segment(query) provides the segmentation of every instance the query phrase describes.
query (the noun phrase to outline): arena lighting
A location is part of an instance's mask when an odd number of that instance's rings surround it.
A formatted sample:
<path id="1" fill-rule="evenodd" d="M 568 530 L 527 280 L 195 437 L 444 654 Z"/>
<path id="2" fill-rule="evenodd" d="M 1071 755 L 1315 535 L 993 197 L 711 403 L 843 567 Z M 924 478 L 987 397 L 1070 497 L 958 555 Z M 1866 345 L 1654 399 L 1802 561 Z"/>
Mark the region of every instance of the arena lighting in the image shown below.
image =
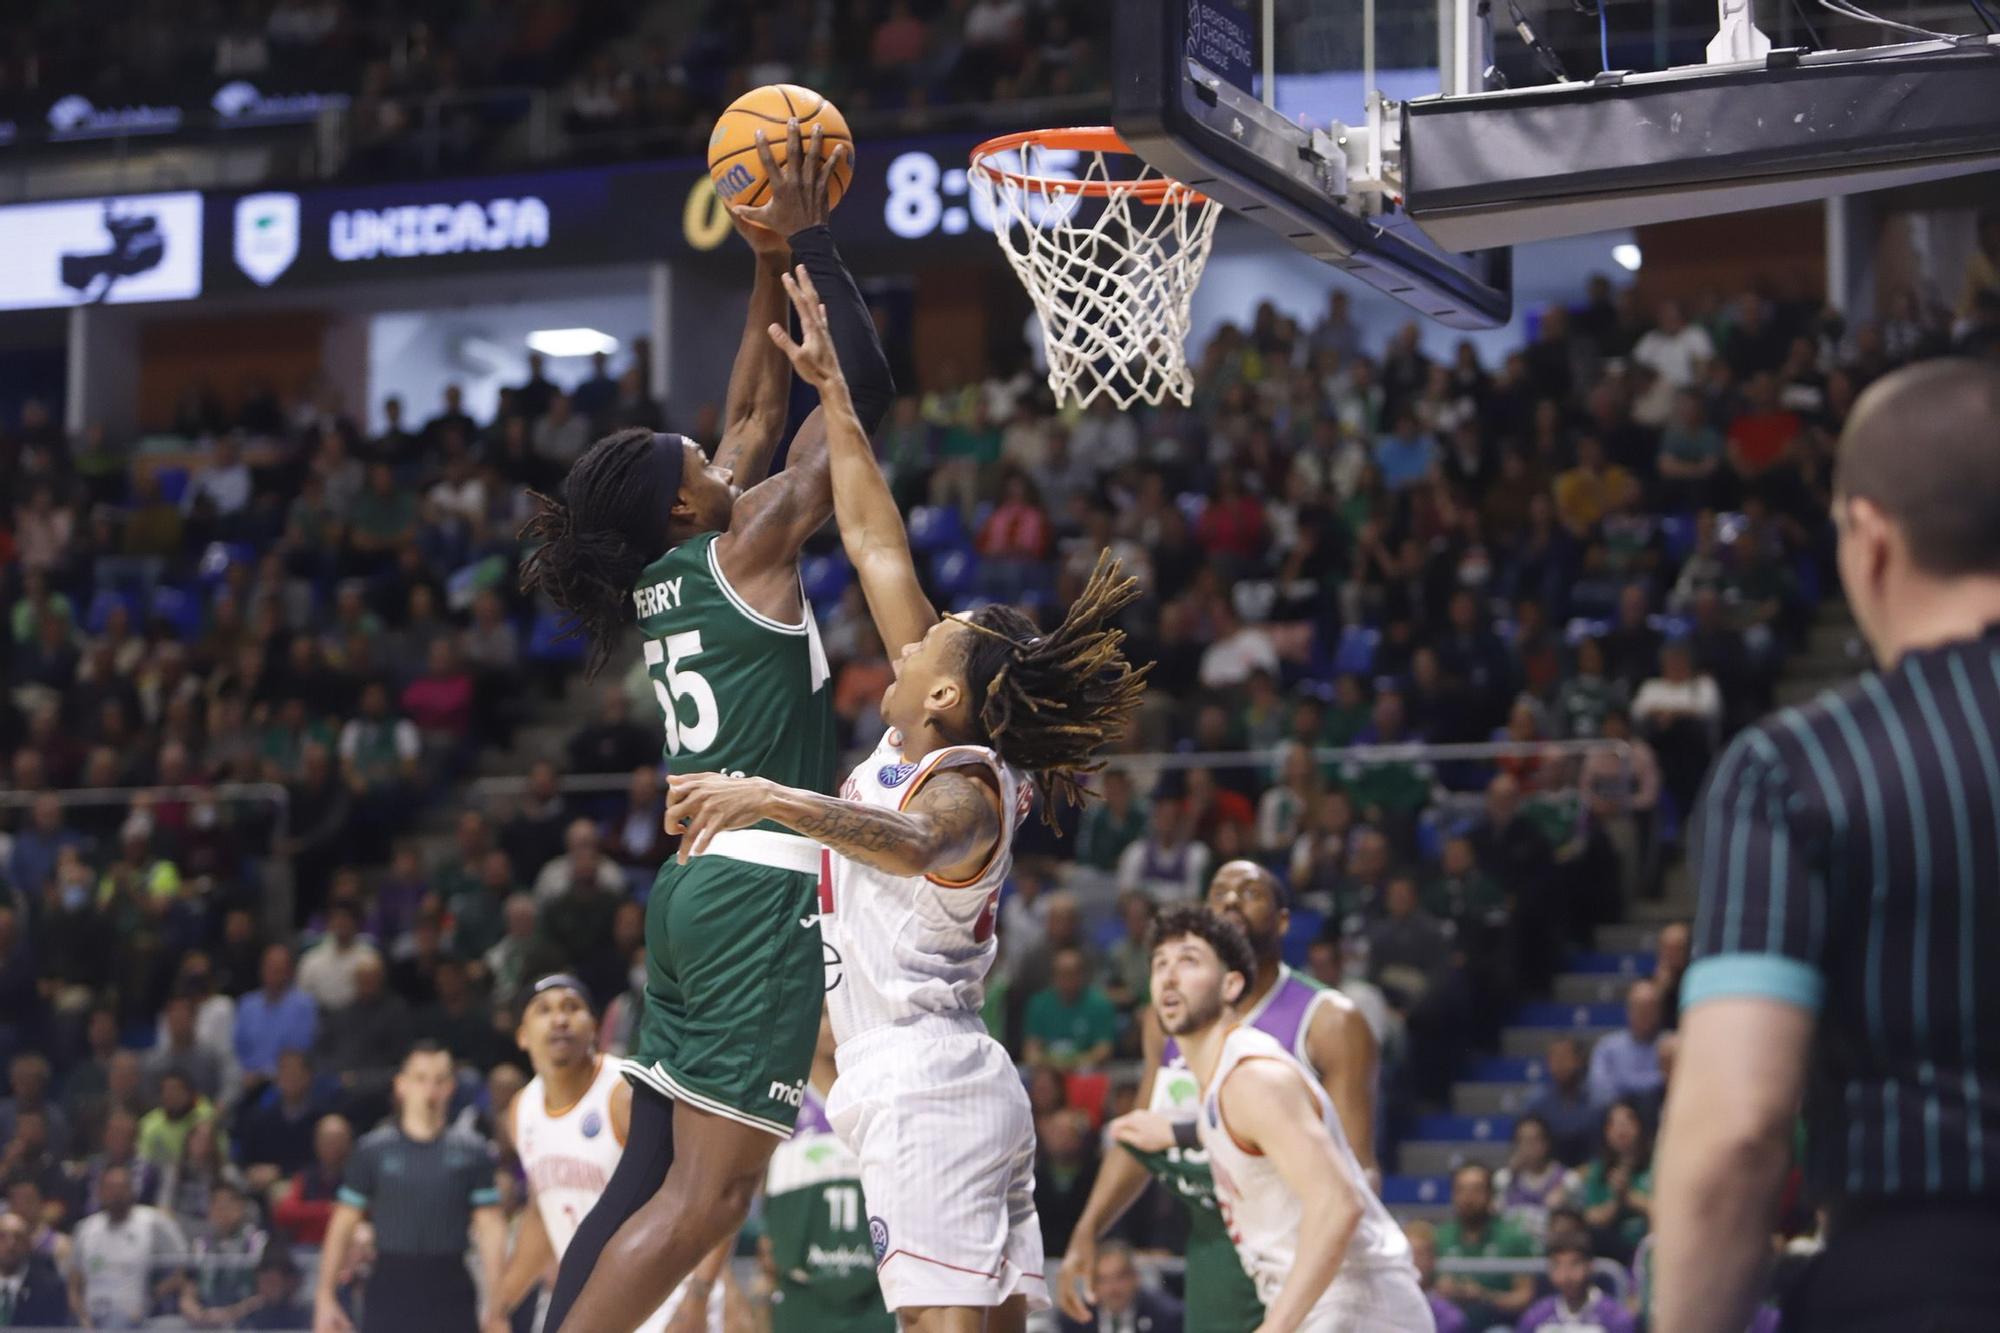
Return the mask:
<path id="1" fill-rule="evenodd" d="M 1620 243 L 1612 247 L 1611 256 L 1616 263 L 1627 271 L 1636 272 L 1642 267 L 1642 252 L 1638 245 L 1630 243 Z"/>
<path id="2" fill-rule="evenodd" d="M 591 327 L 536 330 L 528 335 L 526 341 L 529 348 L 544 355 L 554 357 L 581 357 L 598 353 L 615 354 L 620 346 L 619 339 L 592 328 Z"/>

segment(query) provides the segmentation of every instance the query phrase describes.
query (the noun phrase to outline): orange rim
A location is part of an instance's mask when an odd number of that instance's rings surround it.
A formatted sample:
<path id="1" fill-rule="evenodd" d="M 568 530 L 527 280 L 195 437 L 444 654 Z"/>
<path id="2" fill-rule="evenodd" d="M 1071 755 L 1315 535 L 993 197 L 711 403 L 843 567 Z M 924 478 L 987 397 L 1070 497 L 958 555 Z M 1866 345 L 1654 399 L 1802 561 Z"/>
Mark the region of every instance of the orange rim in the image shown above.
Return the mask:
<path id="1" fill-rule="evenodd" d="M 1005 171 L 985 159 L 1028 146 L 1136 156 L 1114 128 L 1105 126 L 1027 130 L 994 137 L 977 145 L 970 154 L 970 170 L 995 181 L 1003 180 L 1018 187 L 1048 193 L 1057 191 L 1104 198 L 1128 194 L 1149 205 L 1189 205 L 1207 202 L 1206 196 L 1170 177 L 1155 177 L 1143 180 L 1072 180 Z"/>

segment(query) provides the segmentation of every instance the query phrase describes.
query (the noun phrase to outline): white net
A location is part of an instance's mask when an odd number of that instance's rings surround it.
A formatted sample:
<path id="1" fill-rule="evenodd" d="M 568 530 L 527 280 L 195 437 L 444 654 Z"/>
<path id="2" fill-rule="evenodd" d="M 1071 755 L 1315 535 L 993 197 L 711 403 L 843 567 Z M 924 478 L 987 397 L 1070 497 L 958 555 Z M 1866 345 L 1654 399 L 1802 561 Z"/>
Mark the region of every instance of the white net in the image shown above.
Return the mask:
<path id="1" fill-rule="evenodd" d="M 1112 175 L 1106 156 L 1137 162 L 1126 154 L 1049 147 L 1032 142 L 975 159 L 972 174 L 988 208 L 1000 246 L 1034 302 L 1044 333 L 1049 385 L 1058 403 L 1085 406 L 1102 395 L 1122 409 L 1140 402 L 1158 404 L 1170 395 L 1189 404 L 1194 386 L 1186 355 L 1191 299 L 1208 256 L 1220 206 L 1143 164 L 1137 177 Z"/>

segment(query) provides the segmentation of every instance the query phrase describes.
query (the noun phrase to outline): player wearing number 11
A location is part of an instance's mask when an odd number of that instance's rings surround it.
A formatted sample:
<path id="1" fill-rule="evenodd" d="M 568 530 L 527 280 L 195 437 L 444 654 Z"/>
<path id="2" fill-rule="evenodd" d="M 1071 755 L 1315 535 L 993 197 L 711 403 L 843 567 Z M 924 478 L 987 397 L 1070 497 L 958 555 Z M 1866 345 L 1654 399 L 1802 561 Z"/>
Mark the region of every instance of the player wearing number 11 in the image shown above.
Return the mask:
<path id="1" fill-rule="evenodd" d="M 1081 800 L 1080 779 L 1100 747 L 1122 732 L 1141 698 L 1145 673 L 1127 664 L 1113 619 L 1138 593 L 1106 556 L 1060 625 L 1043 634 L 1024 612 L 1004 605 L 939 619 L 919 583 L 902 519 L 855 413 L 812 278 L 803 268 L 786 279 L 803 335 L 795 344 L 774 324 L 771 334 L 821 396 L 828 427 L 836 522 L 896 674 L 880 704 L 888 730 L 879 748 L 850 774 L 839 799 L 770 779 L 708 773 L 671 777 L 667 827 L 684 829 L 682 855 L 692 857 L 769 821 L 820 841 L 834 854 L 819 905 L 829 961 L 827 1001 L 840 1073 L 825 1110 L 834 1130 L 857 1156 L 883 1299 L 917 1333 L 1000 1333 L 1023 1328 L 1027 1310 L 1048 1305 L 1033 1187 L 1034 1138 L 1031 1109 L 1010 1058 L 980 1021 L 983 981 L 995 957 L 994 910 L 1011 862 L 1011 837 L 1040 786 L 1049 802 Z"/>
<path id="2" fill-rule="evenodd" d="M 845 154 L 822 157 L 817 131 L 807 152 L 792 121 L 782 167 L 758 135 L 772 201 L 734 214 L 758 256 L 757 279 L 727 401 L 727 429 L 711 460 L 693 440 L 641 431 L 619 432 L 593 445 L 569 471 L 561 498 L 543 497 L 525 536 L 542 543 L 524 565 L 523 582 L 573 615 L 590 639 L 590 666 L 600 667 L 635 619 L 663 720 L 668 771 L 737 770 L 820 791 L 831 787 L 835 741 L 827 662 L 798 576 L 798 550 L 832 513 L 824 407 L 800 426 L 786 469 L 761 481 L 784 423 L 791 368 L 763 331 L 786 311 L 779 278 L 788 261 L 812 271 L 828 295 L 837 353 L 858 388 L 841 410 L 877 422 L 894 391 L 871 317 L 826 232 L 826 185 Z M 809 841 L 768 823 L 714 842 L 697 861 L 662 866 L 647 904 L 645 1001 L 626 1077 L 634 1083 L 630 1144 L 564 1256 L 544 1326 L 552 1333 L 631 1333 L 721 1238 L 740 1228 L 773 1150 L 793 1131 L 816 1042 L 823 995 L 822 945 L 813 915 L 821 851 Z"/>

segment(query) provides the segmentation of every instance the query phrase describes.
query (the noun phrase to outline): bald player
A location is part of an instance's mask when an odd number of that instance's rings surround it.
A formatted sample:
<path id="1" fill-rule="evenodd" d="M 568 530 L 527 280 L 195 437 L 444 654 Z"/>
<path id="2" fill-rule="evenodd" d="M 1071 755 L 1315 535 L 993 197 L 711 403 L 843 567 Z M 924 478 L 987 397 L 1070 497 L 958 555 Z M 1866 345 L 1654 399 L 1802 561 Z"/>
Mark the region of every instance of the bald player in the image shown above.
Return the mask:
<path id="1" fill-rule="evenodd" d="M 1144 1190 L 1149 1170 L 1170 1184 L 1190 1212 L 1186 1286 L 1188 1327 L 1227 1333 L 1257 1328 L 1265 1313 L 1220 1217 L 1205 1153 L 1191 1140 L 1200 1088 L 1177 1047 L 1150 1012 L 1140 1020 L 1146 1071 L 1137 1097 L 1144 1108 L 1114 1122 L 1113 1133 L 1129 1151 L 1106 1157 L 1062 1262 L 1057 1298 L 1072 1319 L 1090 1321 L 1091 1281 L 1098 1241 Z M 1269 1034 L 1314 1076 L 1333 1103 L 1348 1141 L 1372 1183 L 1380 1182 L 1374 1151 L 1374 1102 L 1378 1064 L 1378 1046 L 1364 1017 L 1347 997 L 1288 967 L 1280 954 L 1290 920 L 1287 893 L 1268 869 L 1247 859 L 1221 865 L 1210 881 L 1206 905 L 1245 932 L 1256 959 L 1256 976 L 1236 1007 L 1241 1023 Z"/>

